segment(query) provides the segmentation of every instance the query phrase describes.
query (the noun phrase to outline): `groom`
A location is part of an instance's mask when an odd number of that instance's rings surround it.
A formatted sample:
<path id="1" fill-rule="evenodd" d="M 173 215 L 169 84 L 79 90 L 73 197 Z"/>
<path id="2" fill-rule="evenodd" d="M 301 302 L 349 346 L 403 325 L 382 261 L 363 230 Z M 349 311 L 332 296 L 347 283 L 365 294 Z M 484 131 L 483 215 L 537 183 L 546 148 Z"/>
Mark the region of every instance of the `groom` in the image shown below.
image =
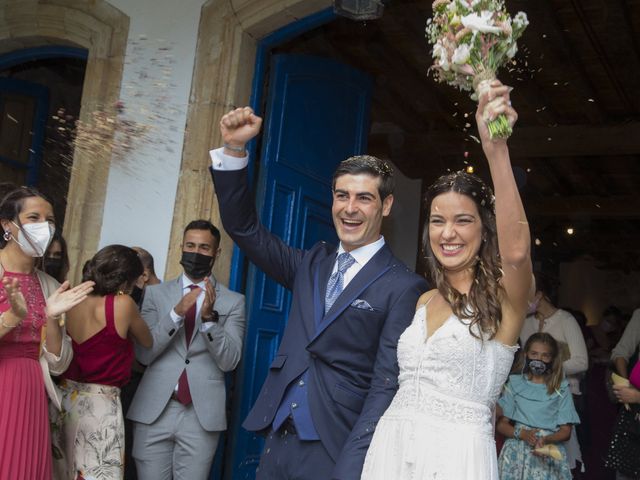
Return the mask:
<path id="1" fill-rule="evenodd" d="M 243 425 L 248 430 L 267 434 L 266 444 L 257 472 L 257 479 L 359 480 L 367 449 L 377 422 L 388 406 L 397 389 L 398 367 L 396 353 L 398 338 L 411 321 L 418 298 L 427 288 L 425 280 L 412 272 L 394 256 L 380 234 L 382 219 L 390 213 L 393 200 L 393 172 L 385 162 L 370 156 L 353 157 L 341 163 L 334 175 L 332 215 L 340 245 L 336 248 L 320 241 L 307 251 L 293 248 L 265 229 L 259 222 L 248 186 L 246 143 L 259 133 L 262 121 L 247 107 L 227 113 L 220 122 L 224 148 L 211 151 L 213 177 L 224 228 L 252 262 L 294 294 L 284 335 L 259 396 Z"/>

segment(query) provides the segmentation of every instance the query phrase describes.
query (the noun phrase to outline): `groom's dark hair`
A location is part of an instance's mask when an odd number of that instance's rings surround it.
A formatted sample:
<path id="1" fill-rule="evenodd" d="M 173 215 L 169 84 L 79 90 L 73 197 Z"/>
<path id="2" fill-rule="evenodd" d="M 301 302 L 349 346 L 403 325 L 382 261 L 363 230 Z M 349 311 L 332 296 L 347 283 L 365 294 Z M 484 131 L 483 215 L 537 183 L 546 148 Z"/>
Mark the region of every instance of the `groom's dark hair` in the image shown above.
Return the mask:
<path id="1" fill-rule="evenodd" d="M 368 155 L 353 156 L 341 162 L 334 173 L 332 183 L 332 190 L 335 190 L 336 180 L 341 176 L 349 174 L 354 175 L 363 174 L 367 174 L 375 178 L 380 178 L 380 183 L 378 190 L 382 201 L 389 195 L 393 193 L 394 185 L 394 181 L 393 168 L 386 162 L 376 157 Z"/>

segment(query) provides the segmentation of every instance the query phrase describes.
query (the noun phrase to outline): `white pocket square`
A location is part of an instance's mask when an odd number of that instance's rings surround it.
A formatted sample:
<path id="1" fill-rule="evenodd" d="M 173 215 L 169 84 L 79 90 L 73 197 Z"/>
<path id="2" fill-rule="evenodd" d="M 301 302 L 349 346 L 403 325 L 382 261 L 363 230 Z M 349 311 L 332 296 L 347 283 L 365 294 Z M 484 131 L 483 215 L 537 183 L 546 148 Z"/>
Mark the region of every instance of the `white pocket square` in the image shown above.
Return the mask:
<path id="1" fill-rule="evenodd" d="M 374 309 L 366 300 L 358 299 L 357 299 L 352 302 L 351 307 L 352 307 L 365 310 L 373 311 Z"/>

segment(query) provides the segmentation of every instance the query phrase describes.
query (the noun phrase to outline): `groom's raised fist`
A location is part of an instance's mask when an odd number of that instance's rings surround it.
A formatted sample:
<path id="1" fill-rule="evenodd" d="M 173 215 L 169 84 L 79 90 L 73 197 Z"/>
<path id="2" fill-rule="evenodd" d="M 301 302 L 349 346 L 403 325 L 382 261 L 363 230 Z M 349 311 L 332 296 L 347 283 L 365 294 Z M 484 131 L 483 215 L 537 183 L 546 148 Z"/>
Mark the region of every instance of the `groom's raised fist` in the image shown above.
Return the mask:
<path id="1" fill-rule="evenodd" d="M 225 147 L 230 148 L 234 151 L 238 149 L 243 149 L 248 141 L 259 134 L 262 123 L 262 118 L 254 114 L 253 110 L 249 107 L 235 109 L 229 112 L 222 117 L 220 123 L 220 130 Z"/>

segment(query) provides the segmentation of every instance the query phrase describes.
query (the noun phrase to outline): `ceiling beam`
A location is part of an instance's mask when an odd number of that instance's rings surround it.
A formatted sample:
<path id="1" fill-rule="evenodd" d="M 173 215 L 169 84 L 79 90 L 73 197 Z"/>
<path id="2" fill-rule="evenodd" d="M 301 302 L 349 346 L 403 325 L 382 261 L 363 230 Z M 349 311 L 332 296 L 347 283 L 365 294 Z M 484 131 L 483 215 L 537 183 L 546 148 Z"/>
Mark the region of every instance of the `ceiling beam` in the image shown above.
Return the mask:
<path id="1" fill-rule="evenodd" d="M 529 217 L 543 216 L 566 217 L 614 218 L 626 219 L 631 218 L 640 218 L 640 197 L 633 195 L 622 195 L 618 196 L 602 197 L 594 196 L 550 197 L 542 199 L 526 199 L 523 203 Z"/>
<path id="2" fill-rule="evenodd" d="M 512 158 L 559 157 L 630 155 L 640 155 L 640 122 L 608 126 L 581 125 L 548 127 L 515 127 L 513 135 L 508 142 Z M 402 154 L 408 158 L 443 157 L 459 157 L 465 151 L 471 150 L 480 151 L 480 146 L 465 133 L 460 131 L 433 131 L 423 134 L 405 134 Z M 369 137 L 370 151 L 384 152 L 389 148 L 386 134 L 374 134 Z"/>
<path id="3" fill-rule="evenodd" d="M 622 105 L 631 105 L 638 106 L 636 95 L 630 95 L 620 77 L 621 75 L 633 70 L 637 63 L 636 57 L 633 53 L 634 42 L 629 39 L 624 43 L 631 51 L 628 59 L 617 65 L 619 58 L 611 59 L 613 49 L 610 38 L 611 30 L 615 29 L 615 35 L 621 36 L 629 33 L 617 22 L 613 23 L 610 19 L 618 19 L 623 20 L 623 12 L 615 11 L 616 2 L 608 2 L 605 16 L 602 21 L 605 29 L 610 25 L 614 25 L 610 31 L 598 31 L 595 24 L 586 12 L 582 0 L 571 0 L 571 4 L 576 15 L 579 19 L 586 38 L 590 43 L 600 63 L 619 98 Z"/>

